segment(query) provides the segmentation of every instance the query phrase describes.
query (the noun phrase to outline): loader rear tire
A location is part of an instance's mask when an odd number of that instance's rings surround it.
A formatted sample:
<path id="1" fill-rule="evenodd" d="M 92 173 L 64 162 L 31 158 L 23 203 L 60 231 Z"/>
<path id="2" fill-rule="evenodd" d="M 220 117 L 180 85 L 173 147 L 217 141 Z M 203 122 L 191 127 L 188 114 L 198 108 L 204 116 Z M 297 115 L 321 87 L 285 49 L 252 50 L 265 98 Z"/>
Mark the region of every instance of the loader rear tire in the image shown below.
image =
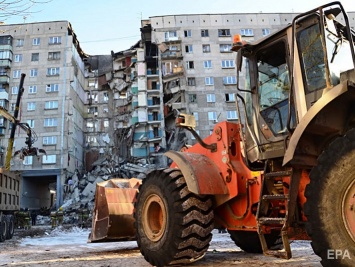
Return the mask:
<path id="1" fill-rule="evenodd" d="M 202 196 L 191 193 L 187 187 L 185 179 L 179 169 L 166 169 L 154 171 L 148 174 L 139 189 L 135 206 L 135 225 L 138 245 L 140 250 L 146 261 L 155 266 L 163 266 L 175 264 L 184 264 L 193 262 L 203 257 L 209 246 L 212 236 L 211 232 L 214 228 L 213 221 L 214 215 L 212 207 L 212 199 L 208 196 Z"/>
<path id="2" fill-rule="evenodd" d="M 248 253 L 261 253 L 263 252 L 258 234 L 257 232 L 246 231 L 232 230 L 227 230 L 230 234 L 231 238 L 239 248 Z M 272 249 L 273 246 L 277 245 L 276 242 L 280 237 L 279 233 L 275 232 L 272 232 L 272 233 L 264 235 L 267 243 L 268 247 Z"/>
<path id="3" fill-rule="evenodd" d="M 352 129 L 343 136 L 334 140 L 322 154 L 318 157 L 318 165 L 313 168 L 310 174 L 310 182 L 306 188 L 305 195 L 307 198 L 304 209 L 308 220 L 306 227 L 308 233 L 312 240 L 312 246 L 315 253 L 322 258 L 322 266 L 354 266 L 355 254 L 355 129 Z"/>

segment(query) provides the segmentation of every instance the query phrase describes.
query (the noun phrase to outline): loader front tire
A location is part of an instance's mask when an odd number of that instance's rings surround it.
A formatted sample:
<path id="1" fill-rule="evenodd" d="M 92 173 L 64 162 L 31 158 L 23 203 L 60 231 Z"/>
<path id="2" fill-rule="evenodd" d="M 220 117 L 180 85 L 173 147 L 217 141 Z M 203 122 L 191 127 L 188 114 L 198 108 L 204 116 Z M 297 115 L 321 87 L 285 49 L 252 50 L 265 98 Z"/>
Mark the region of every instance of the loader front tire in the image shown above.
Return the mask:
<path id="1" fill-rule="evenodd" d="M 318 165 L 313 168 L 310 174 L 310 182 L 306 188 L 305 196 L 308 198 L 305 204 L 305 211 L 308 221 L 306 225 L 307 231 L 312 240 L 312 246 L 315 253 L 322 258 L 322 266 L 354 266 L 355 254 L 355 129 L 352 129 L 343 136 L 334 140 L 318 159 Z"/>
<path id="2" fill-rule="evenodd" d="M 214 216 L 212 206 L 212 199 L 208 196 L 202 196 L 191 193 L 188 189 L 184 178 L 180 170 L 176 169 L 167 169 L 154 171 L 148 174 L 139 189 L 135 206 L 135 225 L 138 245 L 141 252 L 145 259 L 151 264 L 158 267 L 167 265 L 191 263 L 203 257 L 208 248 L 212 236 L 211 232 L 214 228 L 213 221 Z"/>

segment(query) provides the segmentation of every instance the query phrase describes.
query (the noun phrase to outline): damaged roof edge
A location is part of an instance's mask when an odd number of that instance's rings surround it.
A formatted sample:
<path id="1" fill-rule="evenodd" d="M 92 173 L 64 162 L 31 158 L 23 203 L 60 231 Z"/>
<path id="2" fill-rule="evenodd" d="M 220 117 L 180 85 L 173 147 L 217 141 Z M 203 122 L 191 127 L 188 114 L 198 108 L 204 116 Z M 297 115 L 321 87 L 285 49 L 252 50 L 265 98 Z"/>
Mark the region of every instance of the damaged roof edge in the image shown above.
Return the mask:
<path id="1" fill-rule="evenodd" d="M 131 53 L 135 51 L 135 49 L 140 47 L 140 44 L 141 40 L 138 40 L 137 42 L 128 49 L 121 51 L 117 52 L 111 51 L 111 54 L 114 59 L 116 59 L 120 57 L 120 56 L 124 56 Z"/>
<path id="2" fill-rule="evenodd" d="M 77 50 L 79 54 L 82 59 L 87 58 L 90 56 L 84 52 L 81 47 L 77 37 L 74 31 L 70 22 L 68 20 L 68 34 L 71 35 L 72 35 L 73 39 L 73 43 Z"/>

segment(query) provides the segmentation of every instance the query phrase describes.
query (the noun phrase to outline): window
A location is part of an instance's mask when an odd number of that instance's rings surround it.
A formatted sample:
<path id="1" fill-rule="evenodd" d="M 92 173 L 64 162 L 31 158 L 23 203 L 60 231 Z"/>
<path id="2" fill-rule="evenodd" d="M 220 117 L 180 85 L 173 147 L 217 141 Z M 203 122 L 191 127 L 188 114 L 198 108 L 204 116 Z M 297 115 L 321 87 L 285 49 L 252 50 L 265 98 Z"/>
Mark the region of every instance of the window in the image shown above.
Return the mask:
<path id="1" fill-rule="evenodd" d="M 35 123 L 34 119 L 29 119 L 25 121 L 27 122 L 26 123 L 32 128 L 34 128 L 35 124 Z"/>
<path id="2" fill-rule="evenodd" d="M 225 76 L 227 77 L 223 77 L 223 83 L 226 85 L 232 84 L 236 84 L 236 76 Z"/>
<path id="3" fill-rule="evenodd" d="M 230 29 L 219 29 L 218 32 L 218 36 L 221 37 L 226 37 L 231 36 L 230 31 Z"/>
<path id="4" fill-rule="evenodd" d="M 89 106 L 88 109 L 88 114 L 95 114 L 95 112 L 97 116 L 98 108 L 97 107 Z"/>
<path id="5" fill-rule="evenodd" d="M 192 33 L 191 30 L 185 30 L 184 33 L 184 37 L 192 37 Z"/>
<path id="6" fill-rule="evenodd" d="M 201 32 L 201 37 L 208 37 L 209 36 L 209 32 L 208 29 L 202 29 Z"/>
<path id="7" fill-rule="evenodd" d="M 48 60 L 59 60 L 61 58 L 61 54 L 59 50 L 58 52 L 49 52 L 48 55 Z"/>
<path id="8" fill-rule="evenodd" d="M 13 56 L 12 51 L 0 51 L 0 59 L 12 59 Z"/>
<path id="9" fill-rule="evenodd" d="M 217 116 L 216 112 L 212 111 L 214 112 L 208 112 L 208 120 L 215 121 L 217 120 Z"/>
<path id="10" fill-rule="evenodd" d="M 44 127 L 53 127 L 57 126 L 57 118 L 45 118 L 44 121 Z"/>
<path id="11" fill-rule="evenodd" d="M 97 143 L 97 140 L 95 136 L 86 136 L 86 139 L 88 143 Z"/>
<path id="12" fill-rule="evenodd" d="M 188 53 L 192 53 L 193 51 L 193 46 L 191 45 L 186 45 L 185 48 L 185 52 Z"/>
<path id="13" fill-rule="evenodd" d="M 46 136 L 44 137 L 43 138 L 43 145 L 55 145 L 57 142 L 57 137 L 55 136 Z"/>
<path id="14" fill-rule="evenodd" d="M 25 156 L 24 159 L 23 164 L 26 165 L 32 165 L 33 160 L 33 156 Z"/>
<path id="15" fill-rule="evenodd" d="M 87 120 L 86 125 L 88 132 L 94 132 L 94 126 L 96 126 L 93 121 L 88 121 Z"/>
<path id="16" fill-rule="evenodd" d="M 49 37 L 49 44 L 60 44 L 61 42 L 61 37 L 59 36 L 55 36 L 53 37 Z"/>
<path id="17" fill-rule="evenodd" d="M 318 25 L 314 25 L 301 31 L 298 35 L 300 53 L 301 57 L 302 66 L 304 70 L 304 78 L 305 88 L 307 93 L 326 87 L 325 61 L 324 63 L 325 57 L 322 44 L 321 33 Z M 347 67 L 346 65 L 341 67 L 345 70 Z M 333 51 L 336 53 L 336 50 Z"/>
<path id="18" fill-rule="evenodd" d="M 225 94 L 225 101 L 227 102 L 231 102 L 235 101 L 235 95 L 232 93 L 227 93 L 229 94 Z"/>
<path id="19" fill-rule="evenodd" d="M 46 92 L 58 92 L 59 90 L 59 84 L 47 84 L 46 87 Z"/>
<path id="20" fill-rule="evenodd" d="M 187 61 L 186 64 L 186 68 L 189 69 L 194 69 L 194 61 Z"/>
<path id="21" fill-rule="evenodd" d="M 220 52 L 223 53 L 228 52 L 232 52 L 232 45 L 230 44 L 220 44 Z"/>
<path id="22" fill-rule="evenodd" d="M 193 77 L 189 77 L 188 79 L 187 77 L 188 86 L 195 86 L 196 85 L 195 78 Z"/>
<path id="23" fill-rule="evenodd" d="M 109 120 L 108 119 L 104 119 L 104 123 L 103 121 L 104 125 L 104 128 L 108 128 L 109 126 Z"/>
<path id="24" fill-rule="evenodd" d="M 107 92 L 104 92 L 103 95 L 103 102 L 108 102 L 109 101 L 109 97 Z"/>
<path id="25" fill-rule="evenodd" d="M 16 104 L 15 103 L 11 103 L 10 107 L 11 111 L 14 111 L 15 109 Z"/>
<path id="26" fill-rule="evenodd" d="M 215 94 L 207 94 L 207 102 L 210 103 L 214 103 L 215 101 Z"/>
<path id="27" fill-rule="evenodd" d="M 237 115 L 237 111 L 235 110 L 233 111 L 227 111 L 227 120 L 236 120 L 238 119 Z"/>
<path id="28" fill-rule="evenodd" d="M 24 44 L 24 39 L 17 39 L 16 42 L 16 46 L 18 47 L 22 47 Z"/>
<path id="29" fill-rule="evenodd" d="M 37 38 L 33 38 L 32 45 L 36 46 L 40 45 L 40 39 L 38 36 Z"/>
<path id="30" fill-rule="evenodd" d="M 14 86 L 16 87 L 12 87 L 12 94 L 18 94 L 18 87 Z"/>
<path id="31" fill-rule="evenodd" d="M 58 107 L 58 101 L 46 101 L 45 104 L 45 109 L 57 109 Z"/>
<path id="32" fill-rule="evenodd" d="M 28 102 L 27 105 L 27 109 L 28 111 L 32 111 L 36 109 L 36 103 L 34 102 Z"/>
<path id="33" fill-rule="evenodd" d="M 29 90 L 28 93 L 31 94 L 37 93 L 37 86 L 35 85 L 31 85 L 33 86 L 29 86 Z"/>
<path id="34" fill-rule="evenodd" d="M 214 85 L 214 78 L 212 77 L 205 77 L 205 85 Z"/>
<path id="35" fill-rule="evenodd" d="M 50 68 L 47 68 L 47 75 L 50 76 L 55 76 L 59 75 L 60 69 L 59 67 L 54 67 Z"/>
<path id="36" fill-rule="evenodd" d="M 13 78 L 20 78 L 21 74 L 21 70 L 14 70 L 13 73 Z"/>
<path id="37" fill-rule="evenodd" d="M 222 68 L 235 68 L 235 61 L 233 60 L 222 60 L 222 65 L 221 63 Z"/>
<path id="38" fill-rule="evenodd" d="M 39 61 L 39 53 L 32 53 L 31 56 L 31 61 Z"/>
<path id="39" fill-rule="evenodd" d="M 210 53 L 211 52 L 210 45 L 211 44 L 206 44 L 202 45 L 203 54 L 204 53 Z"/>
<path id="40" fill-rule="evenodd" d="M 198 115 L 200 114 L 197 112 L 193 112 L 193 116 L 195 117 L 195 121 L 198 121 L 199 117 Z"/>
<path id="41" fill-rule="evenodd" d="M 270 33 L 270 29 L 266 28 L 264 29 L 262 29 L 262 35 L 265 36 L 269 35 Z"/>
<path id="42" fill-rule="evenodd" d="M 169 32 L 165 32 L 165 41 L 175 40 L 179 39 L 177 37 L 177 32 L 175 31 L 167 31 Z"/>
<path id="43" fill-rule="evenodd" d="M 23 56 L 22 54 L 15 54 L 14 57 L 14 62 L 22 62 Z"/>
<path id="44" fill-rule="evenodd" d="M 192 103 L 196 103 L 197 101 L 197 99 L 196 94 L 189 94 L 189 102 Z"/>
<path id="45" fill-rule="evenodd" d="M 204 66 L 204 68 L 212 68 L 212 61 L 211 60 L 207 60 L 203 62 Z"/>
<path id="46" fill-rule="evenodd" d="M 38 69 L 31 69 L 30 72 L 30 77 L 37 77 L 38 75 Z"/>
<path id="47" fill-rule="evenodd" d="M 43 155 L 42 158 L 42 163 L 45 164 L 55 164 L 56 162 L 56 155 Z"/>
<path id="48" fill-rule="evenodd" d="M 253 31 L 252 29 L 241 29 L 241 31 L 240 32 L 242 36 L 254 36 Z"/>

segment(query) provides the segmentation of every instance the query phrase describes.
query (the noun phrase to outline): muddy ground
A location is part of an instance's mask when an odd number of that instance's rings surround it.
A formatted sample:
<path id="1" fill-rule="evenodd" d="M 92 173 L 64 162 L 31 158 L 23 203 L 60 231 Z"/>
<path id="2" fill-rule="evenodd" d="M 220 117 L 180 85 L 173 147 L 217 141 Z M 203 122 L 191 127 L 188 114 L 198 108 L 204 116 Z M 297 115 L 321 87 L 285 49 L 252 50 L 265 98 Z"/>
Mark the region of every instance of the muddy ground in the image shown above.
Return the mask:
<path id="1" fill-rule="evenodd" d="M 26 266 L 30 267 L 39 266 L 44 266 L 73 267 L 84 266 L 88 267 L 95 266 L 109 267 L 120 266 L 132 266 L 147 267 L 151 265 L 145 261 L 138 249 L 136 242 L 132 241 L 128 242 L 95 243 L 87 243 L 87 238 L 90 231 L 88 229 L 72 228 L 58 228 L 53 230 L 48 226 L 36 226 L 27 231 L 21 230 L 17 230 L 12 240 L 7 240 L 3 243 L 0 243 L 0 266 Z M 257 254 L 249 254 L 242 251 L 231 240 L 228 233 L 221 234 L 216 230 L 213 231 L 213 238 L 208 251 L 203 259 L 190 265 L 194 267 L 199 266 L 246 266 L 251 267 L 262 266 L 266 267 L 279 266 L 290 266 L 294 267 L 299 266 L 321 266 L 319 262 L 319 257 L 315 255 L 311 248 L 310 243 L 306 241 L 295 241 L 291 244 L 293 251 L 293 258 L 289 260 L 284 260 Z"/>

